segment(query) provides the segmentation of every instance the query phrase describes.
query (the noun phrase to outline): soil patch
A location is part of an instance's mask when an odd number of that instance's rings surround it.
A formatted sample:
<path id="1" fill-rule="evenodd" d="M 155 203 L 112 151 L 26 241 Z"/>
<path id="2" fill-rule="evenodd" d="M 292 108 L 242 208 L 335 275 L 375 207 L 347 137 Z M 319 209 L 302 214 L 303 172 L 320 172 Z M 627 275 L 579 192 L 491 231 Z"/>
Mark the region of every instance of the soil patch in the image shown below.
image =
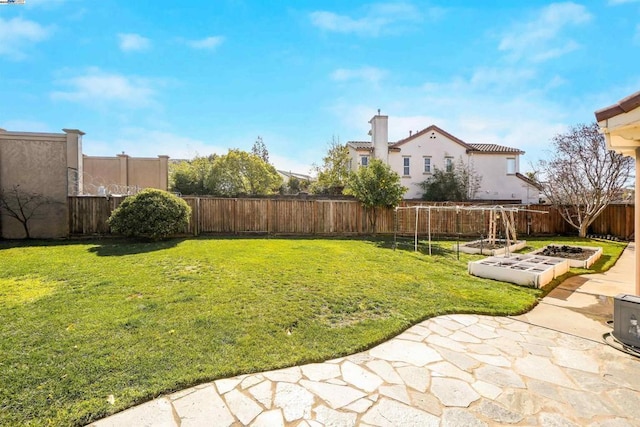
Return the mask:
<path id="1" fill-rule="evenodd" d="M 569 259 L 580 260 L 585 260 L 589 259 L 592 255 L 596 253 L 596 250 L 586 249 L 578 247 L 574 247 L 565 245 L 560 246 L 550 245 L 545 247 L 543 251 L 538 253 L 539 255 Z"/>

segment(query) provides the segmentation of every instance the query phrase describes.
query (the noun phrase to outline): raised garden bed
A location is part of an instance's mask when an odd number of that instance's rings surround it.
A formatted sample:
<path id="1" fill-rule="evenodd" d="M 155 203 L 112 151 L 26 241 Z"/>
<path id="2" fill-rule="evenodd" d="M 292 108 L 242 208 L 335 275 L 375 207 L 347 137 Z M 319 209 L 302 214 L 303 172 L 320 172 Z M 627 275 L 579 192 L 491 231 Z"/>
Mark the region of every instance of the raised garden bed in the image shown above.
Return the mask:
<path id="1" fill-rule="evenodd" d="M 565 273 L 569 270 L 569 261 L 565 259 L 536 255 L 526 254 L 507 257 L 501 256 L 494 256 L 477 261 L 469 262 L 468 267 L 468 272 L 475 276 L 508 282 L 523 286 L 538 288 L 542 288 L 555 278 Z"/>
<path id="2" fill-rule="evenodd" d="M 532 255 L 538 255 L 555 257 L 565 259 L 567 259 L 571 268 L 589 268 L 599 259 L 603 252 L 602 247 L 573 246 L 561 245 L 556 245 L 552 244 L 530 253 Z"/>
<path id="3" fill-rule="evenodd" d="M 492 256 L 497 256 L 505 254 L 506 250 L 506 240 L 496 240 L 494 244 L 490 244 L 488 239 L 483 240 L 478 240 L 462 244 L 461 244 L 459 248 L 461 252 L 472 254 L 480 254 Z M 511 244 L 508 247 L 509 252 L 512 253 L 526 247 L 526 241 L 518 241 Z"/>

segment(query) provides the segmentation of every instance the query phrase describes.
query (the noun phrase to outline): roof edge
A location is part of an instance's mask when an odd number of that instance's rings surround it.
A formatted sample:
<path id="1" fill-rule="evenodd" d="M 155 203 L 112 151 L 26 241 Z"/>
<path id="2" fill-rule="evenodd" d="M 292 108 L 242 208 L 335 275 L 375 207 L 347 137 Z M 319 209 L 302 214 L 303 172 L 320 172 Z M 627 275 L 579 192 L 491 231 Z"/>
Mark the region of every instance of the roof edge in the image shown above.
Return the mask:
<path id="1" fill-rule="evenodd" d="M 621 114 L 626 113 L 636 108 L 640 107 L 640 91 L 639 91 L 624 98 L 615 104 L 608 106 L 596 111 L 595 114 L 596 119 L 598 122 L 609 119 Z"/>

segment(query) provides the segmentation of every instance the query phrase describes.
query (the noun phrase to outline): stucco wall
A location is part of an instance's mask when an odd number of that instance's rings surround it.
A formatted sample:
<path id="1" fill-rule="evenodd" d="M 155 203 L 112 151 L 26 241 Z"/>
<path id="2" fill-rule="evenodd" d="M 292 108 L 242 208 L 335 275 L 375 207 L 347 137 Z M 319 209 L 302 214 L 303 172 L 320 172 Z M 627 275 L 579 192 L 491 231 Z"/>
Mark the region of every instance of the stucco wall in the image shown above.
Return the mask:
<path id="1" fill-rule="evenodd" d="M 136 158 L 123 154 L 114 157 L 98 157 L 84 156 L 84 194 L 93 195 L 98 195 L 101 187 L 109 194 L 128 194 L 142 188 L 156 188 L 164 190 L 168 190 L 168 156 L 158 156 L 158 158 Z"/>
<path id="2" fill-rule="evenodd" d="M 519 172 L 519 156 L 514 154 L 473 154 L 473 164 L 482 177 L 481 185 L 475 198 L 489 200 L 509 200 L 518 199 L 525 203 L 537 203 L 539 198 L 539 191 L 522 180 L 514 174 L 507 174 L 507 158 L 515 158 L 516 167 L 515 172 Z"/>
<path id="3" fill-rule="evenodd" d="M 31 236 L 35 238 L 48 238 L 63 237 L 68 235 L 68 213 L 67 200 L 68 184 L 67 153 L 67 135 L 62 134 L 29 133 L 0 131 L 0 186 L 6 191 L 11 189 L 14 185 L 18 185 L 20 190 L 27 193 L 35 193 L 47 198 L 51 201 L 41 207 L 36 213 L 31 221 L 30 228 Z M 1 226 L 1 234 L 3 238 L 25 238 L 24 229 L 18 221 L 5 215 L 0 218 Z"/>

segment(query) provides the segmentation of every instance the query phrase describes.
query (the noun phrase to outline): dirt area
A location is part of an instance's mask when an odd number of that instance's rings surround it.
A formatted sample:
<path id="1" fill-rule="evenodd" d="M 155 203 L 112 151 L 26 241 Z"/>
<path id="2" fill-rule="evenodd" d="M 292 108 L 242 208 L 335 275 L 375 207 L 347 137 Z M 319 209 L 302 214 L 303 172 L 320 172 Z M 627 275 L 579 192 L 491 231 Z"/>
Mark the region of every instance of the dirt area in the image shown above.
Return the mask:
<path id="1" fill-rule="evenodd" d="M 487 240 L 481 242 L 479 241 L 467 243 L 464 244 L 464 246 L 472 248 L 481 249 L 491 250 L 500 249 L 505 247 L 505 242 L 503 241 L 496 241 L 496 243 L 492 244 L 491 245 Z"/>
<path id="2" fill-rule="evenodd" d="M 586 260 L 594 254 L 597 250 L 586 249 L 564 245 L 562 246 L 548 245 L 543 251 L 538 253 L 538 255 L 578 260 Z"/>

